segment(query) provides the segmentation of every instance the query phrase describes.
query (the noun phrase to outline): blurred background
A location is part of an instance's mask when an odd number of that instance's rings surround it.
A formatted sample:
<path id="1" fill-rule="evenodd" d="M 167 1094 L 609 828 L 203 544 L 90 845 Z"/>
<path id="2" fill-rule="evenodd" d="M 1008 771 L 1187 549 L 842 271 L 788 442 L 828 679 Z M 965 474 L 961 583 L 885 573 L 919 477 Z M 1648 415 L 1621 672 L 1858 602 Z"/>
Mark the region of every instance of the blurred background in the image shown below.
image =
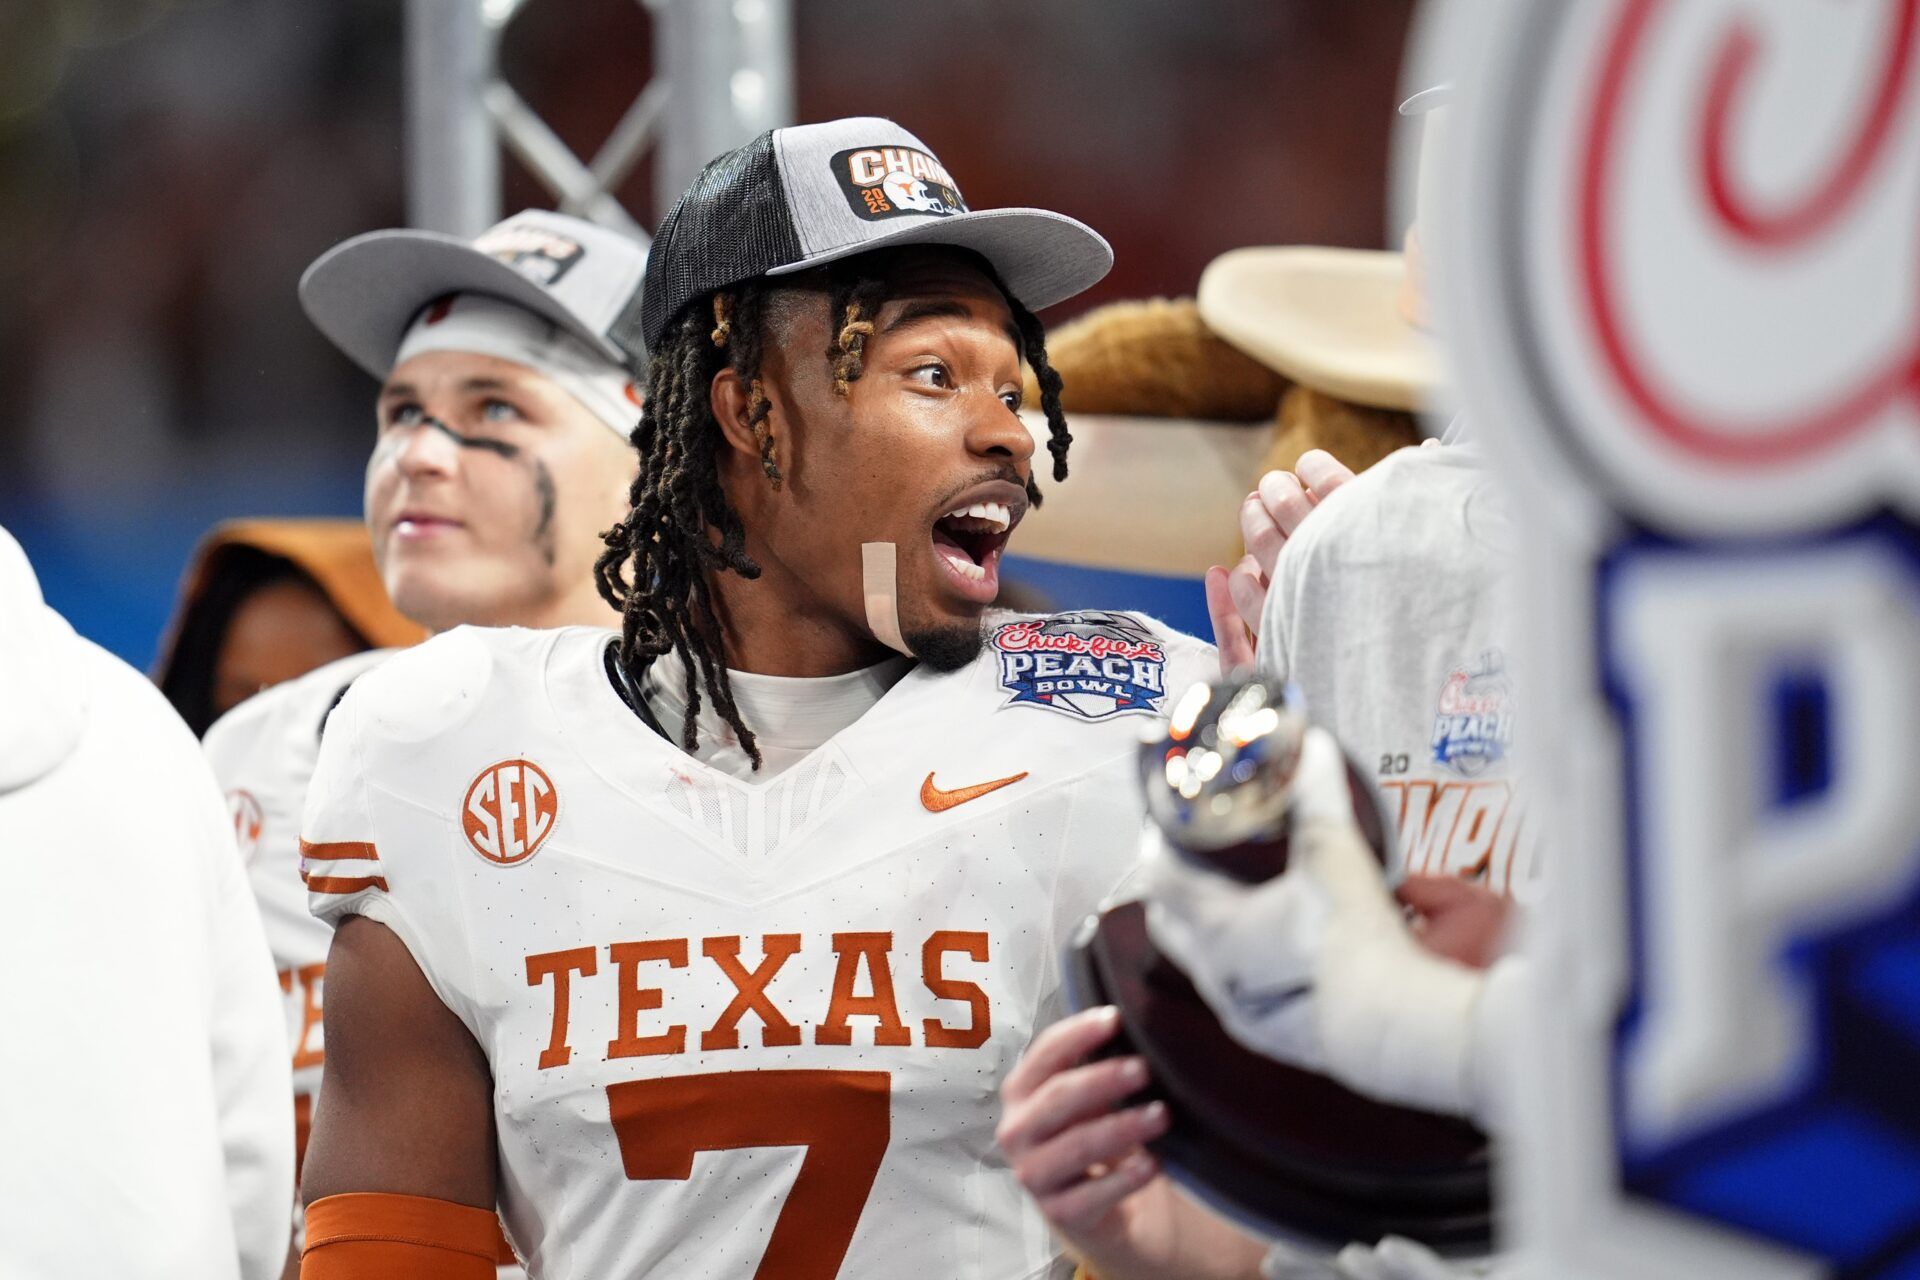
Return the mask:
<path id="1" fill-rule="evenodd" d="M 310 329 L 294 296 L 299 273 L 319 252 L 354 233 L 406 223 L 402 5 L 393 0 L 8 0 L 0 13 L 0 518 L 34 559 L 50 601 L 83 632 L 140 667 L 149 664 L 193 542 L 216 521 L 234 516 L 359 514 L 361 470 L 372 431 L 372 383 Z M 1114 243 L 1118 263 L 1102 286 L 1045 316 L 1050 324 L 1114 299 L 1190 294 L 1208 260 L 1237 245 L 1300 243 L 1372 247 L 1386 244 L 1385 177 L 1397 78 L 1412 0 L 938 0 L 794 0 L 794 107 L 801 122 L 857 114 L 890 115 L 927 140 L 959 178 L 973 207 L 1036 203 L 1086 220 Z M 589 157 L 620 120 L 653 67 L 653 19 L 635 0 L 529 0 L 500 34 L 504 76 L 575 152 Z M 618 190 L 623 206 L 647 229 L 665 210 L 645 162 Z M 501 209 L 554 204 L 544 187 L 507 158 Z M 1205 627 L 1196 585 L 1188 624 Z"/>

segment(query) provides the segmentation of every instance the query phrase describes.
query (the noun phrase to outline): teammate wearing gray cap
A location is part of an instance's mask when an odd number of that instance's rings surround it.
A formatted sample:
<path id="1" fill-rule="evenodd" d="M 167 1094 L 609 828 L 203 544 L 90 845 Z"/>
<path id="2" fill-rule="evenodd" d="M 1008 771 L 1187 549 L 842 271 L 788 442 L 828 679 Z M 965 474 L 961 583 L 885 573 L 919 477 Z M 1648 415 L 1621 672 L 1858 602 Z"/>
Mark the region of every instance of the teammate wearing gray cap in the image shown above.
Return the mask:
<path id="1" fill-rule="evenodd" d="M 613 616 L 594 590 L 592 568 L 604 530 L 619 519 L 637 463 L 626 438 L 641 410 L 631 374 L 642 354 L 611 336 L 624 315 L 637 311 L 646 250 L 628 237 L 562 214 L 526 210 L 471 241 L 419 231 L 380 231 L 351 239 L 317 259 L 300 284 L 302 303 L 320 330 L 380 383 L 374 448 L 366 472 L 365 512 L 385 585 L 401 612 L 434 632 L 466 623 L 537 626 L 612 622 Z M 251 698 L 212 726 L 204 746 L 228 797 L 285 996 L 293 1058 L 298 1146 L 304 1150 L 324 1057 L 323 986 L 331 930 L 307 911 L 298 826 L 325 718 L 352 681 L 391 656 L 388 650 L 345 658 Z"/>
<path id="2" fill-rule="evenodd" d="M 545 626 L 604 620 L 590 575 L 600 533 L 617 517 L 634 465 L 625 441 L 640 413 L 631 371 L 640 367 L 643 350 L 614 336 L 637 306 L 646 252 L 626 236 L 565 215 L 527 210 L 469 242 L 428 232 L 382 231 L 349 240 L 316 260 L 301 282 L 301 300 L 318 328 L 381 383 L 377 437 L 367 474 L 366 512 L 386 586 L 401 611 L 434 631 L 462 624 Z"/>
<path id="3" fill-rule="evenodd" d="M 1111 262 L 1105 241 L 1076 221 L 1037 209 L 969 210 L 953 177 L 923 143 L 889 120 L 861 118 L 776 130 L 710 164 L 659 228 L 635 333 L 653 352 L 637 480 L 597 571 L 623 627 L 538 634 L 460 629 L 399 656 L 357 683 L 329 721 L 303 829 L 314 912 L 333 923 L 327 1084 L 306 1169 L 309 1278 L 480 1277 L 484 1236 L 496 1204 L 531 1271 L 547 1280 L 625 1275 L 1010 1279 L 1070 1271 L 993 1142 L 997 1084 L 1059 1007 L 1059 955 L 1069 930 L 1131 871 L 1143 812 L 1134 763 L 1139 727 L 1218 663 L 1211 647 L 1135 615 L 1095 610 L 1028 618 L 992 612 L 1002 548 L 1043 485 L 1065 479 L 1069 439 L 1034 311 L 1089 287 Z M 1035 480 L 1036 440 L 1018 415 L 1023 360 L 1038 374 L 1052 479 Z M 1117 1099 L 1139 1088 L 1141 1064 L 1122 1058 L 1097 1069 Z M 1159 1133 L 1163 1112 L 1134 1106 L 1114 1121 L 1139 1137 Z M 1152 1172 L 1142 1163 L 1110 1175 L 1136 1187 Z"/>

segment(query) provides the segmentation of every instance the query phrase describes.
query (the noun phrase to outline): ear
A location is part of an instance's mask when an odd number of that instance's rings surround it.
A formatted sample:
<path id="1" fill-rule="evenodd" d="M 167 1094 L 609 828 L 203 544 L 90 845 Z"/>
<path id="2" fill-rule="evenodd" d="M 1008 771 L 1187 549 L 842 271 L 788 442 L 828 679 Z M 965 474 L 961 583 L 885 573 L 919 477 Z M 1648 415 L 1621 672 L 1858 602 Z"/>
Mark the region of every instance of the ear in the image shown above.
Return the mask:
<path id="1" fill-rule="evenodd" d="M 750 425 L 751 407 L 750 387 L 732 367 L 724 367 L 716 373 L 710 385 L 710 408 L 731 450 L 743 455 L 758 468 L 760 449 Z"/>

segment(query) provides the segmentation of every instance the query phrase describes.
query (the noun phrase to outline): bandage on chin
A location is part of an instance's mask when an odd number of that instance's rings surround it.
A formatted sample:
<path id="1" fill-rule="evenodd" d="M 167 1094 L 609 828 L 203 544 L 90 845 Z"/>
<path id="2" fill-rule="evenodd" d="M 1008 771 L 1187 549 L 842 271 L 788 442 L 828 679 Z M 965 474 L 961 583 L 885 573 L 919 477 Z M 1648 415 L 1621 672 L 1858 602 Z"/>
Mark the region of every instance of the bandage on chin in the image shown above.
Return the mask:
<path id="1" fill-rule="evenodd" d="M 898 652 L 911 656 L 911 650 L 904 640 L 899 626 L 897 584 L 897 549 L 895 543 L 862 543 L 863 594 L 867 621 L 876 638 Z"/>

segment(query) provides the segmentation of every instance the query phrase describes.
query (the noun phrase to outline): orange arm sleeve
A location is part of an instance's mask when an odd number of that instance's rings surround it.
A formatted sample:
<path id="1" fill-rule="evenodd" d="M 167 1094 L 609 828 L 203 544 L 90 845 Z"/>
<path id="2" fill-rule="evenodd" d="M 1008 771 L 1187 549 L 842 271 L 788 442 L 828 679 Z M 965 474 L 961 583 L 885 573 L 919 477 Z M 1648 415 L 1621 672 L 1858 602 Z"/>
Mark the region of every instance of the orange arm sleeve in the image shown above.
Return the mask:
<path id="1" fill-rule="evenodd" d="M 306 1209 L 307 1242 L 302 1257 L 300 1280 L 381 1280 L 403 1275 L 413 1280 L 493 1280 L 501 1234 L 497 1217 L 490 1211 L 434 1198 L 382 1193 L 351 1193 L 320 1198 Z"/>

